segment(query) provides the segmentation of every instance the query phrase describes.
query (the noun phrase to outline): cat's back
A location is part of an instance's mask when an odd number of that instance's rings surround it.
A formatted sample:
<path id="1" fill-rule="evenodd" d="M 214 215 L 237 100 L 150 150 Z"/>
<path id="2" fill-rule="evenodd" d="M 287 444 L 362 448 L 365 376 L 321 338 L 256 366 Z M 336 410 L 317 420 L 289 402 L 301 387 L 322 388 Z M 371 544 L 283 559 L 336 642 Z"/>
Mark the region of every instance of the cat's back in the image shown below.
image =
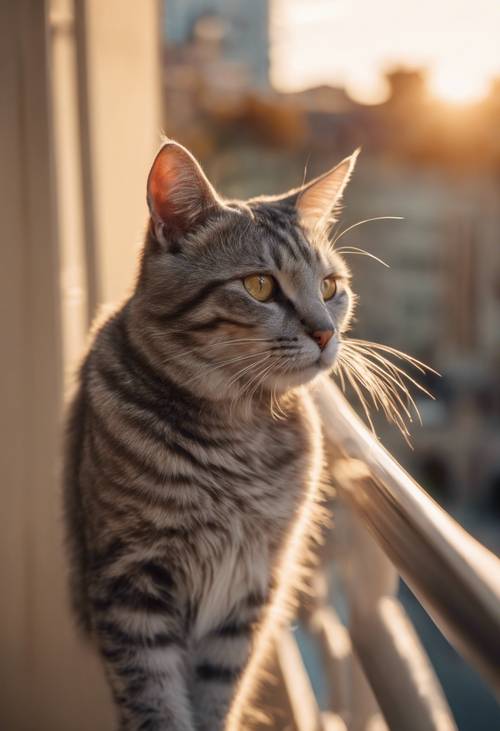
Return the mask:
<path id="1" fill-rule="evenodd" d="M 65 416 L 62 460 L 63 464 L 63 474 L 62 481 L 66 544 L 69 554 L 71 602 L 81 628 L 86 631 L 90 631 L 90 618 L 87 605 L 86 584 L 88 557 L 86 542 L 85 502 L 82 486 L 82 466 L 84 455 L 86 437 L 88 433 L 90 414 L 89 373 L 95 360 L 113 360 L 113 342 L 117 319 L 121 315 L 121 311 L 110 316 L 96 328 L 91 343 L 78 372 L 75 387 L 67 406 Z"/>

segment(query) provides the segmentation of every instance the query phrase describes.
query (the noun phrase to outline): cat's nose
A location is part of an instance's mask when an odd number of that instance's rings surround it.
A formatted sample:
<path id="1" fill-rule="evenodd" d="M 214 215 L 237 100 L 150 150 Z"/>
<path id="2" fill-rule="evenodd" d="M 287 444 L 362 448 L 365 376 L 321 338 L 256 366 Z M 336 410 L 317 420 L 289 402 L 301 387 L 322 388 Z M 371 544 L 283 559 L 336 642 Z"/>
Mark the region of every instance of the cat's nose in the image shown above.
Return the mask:
<path id="1" fill-rule="evenodd" d="M 318 345 L 321 351 L 323 351 L 334 334 L 335 331 L 332 328 L 327 330 L 318 330 L 311 333 L 312 338 Z"/>

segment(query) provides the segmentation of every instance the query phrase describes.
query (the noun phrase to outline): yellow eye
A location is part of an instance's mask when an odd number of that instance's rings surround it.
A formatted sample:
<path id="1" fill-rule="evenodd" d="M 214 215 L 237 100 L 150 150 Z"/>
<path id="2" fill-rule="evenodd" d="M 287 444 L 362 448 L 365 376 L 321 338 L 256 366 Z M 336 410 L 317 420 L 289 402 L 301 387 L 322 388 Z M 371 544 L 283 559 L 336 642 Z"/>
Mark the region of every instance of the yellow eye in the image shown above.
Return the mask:
<path id="1" fill-rule="evenodd" d="M 335 295 L 337 291 L 337 282 L 335 278 L 331 276 L 324 278 L 321 284 L 321 292 L 324 300 L 326 301 L 332 299 Z"/>
<path id="2" fill-rule="evenodd" d="M 261 302 L 265 302 L 270 299 L 274 291 L 275 283 L 272 276 L 264 274 L 257 274 L 248 276 L 243 279 L 243 283 L 246 289 L 252 297 Z"/>

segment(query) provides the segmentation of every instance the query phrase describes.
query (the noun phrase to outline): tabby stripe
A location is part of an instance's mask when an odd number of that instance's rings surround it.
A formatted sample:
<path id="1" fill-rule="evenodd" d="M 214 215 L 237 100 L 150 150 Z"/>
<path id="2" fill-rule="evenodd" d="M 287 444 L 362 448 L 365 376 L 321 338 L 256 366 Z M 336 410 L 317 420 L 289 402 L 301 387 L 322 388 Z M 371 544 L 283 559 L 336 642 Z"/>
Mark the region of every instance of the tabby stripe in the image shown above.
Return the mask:
<path id="1" fill-rule="evenodd" d="M 216 329 L 225 324 L 239 326 L 237 327 L 252 329 L 257 326 L 253 323 L 243 322 L 234 319 L 221 317 L 216 317 L 203 323 L 191 325 L 190 327 L 190 331 L 206 331 Z"/>
<path id="2" fill-rule="evenodd" d="M 115 393 L 122 402 L 129 402 L 151 415 L 154 415 L 159 421 L 165 421 L 167 417 L 166 408 L 166 402 L 163 397 L 160 399 L 151 399 L 140 395 L 137 388 L 133 389 L 125 384 L 116 371 L 107 367 L 99 367 L 96 371 L 99 376 L 104 382 L 106 386 L 111 392 Z"/>
<path id="3" fill-rule="evenodd" d="M 191 516 L 198 503 L 195 499 L 190 505 L 185 505 L 185 494 L 180 500 L 173 496 L 163 494 L 164 486 L 158 491 L 145 491 L 131 486 L 126 482 L 118 482 L 108 471 L 107 466 L 101 458 L 93 440 L 93 435 L 91 432 L 91 439 L 94 458 L 102 474 L 106 479 L 106 488 L 114 490 L 123 501 L 123 493 L 132 498 L 134 503 L 146 503 L 154 507 L 163 506 L 170 511 L 174 510 L 182 518 L 183 514 L 187 513 Z M 141 525 L 135 529 L 129 529 L 128 534 L 130 538 L 138 537 L 143 538 L 146 530 L 148 539 L 154 534 L 161 538 L 174 538 L 181 537 L 184 541 L 190 533 L 190 528 L 183 526 L 159 527 L 142 513 L 140 517 Z M 220 493 L 218 488 L 189 476 L 170 474 L 168 478 L 168 484 L 176 484 L 180 489 L 187 486 L 203 490 L 210 498 L 216 502 L 220 500 Z M 204 522 L 197 519 L 198 529 L 215 530 L 223 530 L 225 526 L 209 521 Z M 241 507 L 238 497 L 230 494 L 227 498 L 239 508 Z M 137 510 L 137 505 L 135 505 L 129 510 Z M 94 495 L 98 500 L 102 496 Z"/>
<path id="4" fill-rule="evenodd" d="M 154 414 L 162 423 L 166 423 L 182 436 L 205 446 L 226 446 L 232 439 L 216 439 L 206 437 L 187 429 L 183 425 L 190 409 L 193 414 L 193 421 L 199 421 L 202 414 L 200 408 L 200 400 L 193 397 L 190 393 L 157 372 L 130 341 L 125 322 L 119 320 L 117 324 L 120 336 L 119 347 L 123 372 L 127 376 L 131 373 L 143 384 L 153 398 L 146 399 L 148 416 Z M 114 382 L 118 388 L 121 379 L 114 373 Z M 123 384 L 124 393 L 130 392 Z M 107 374 L 108 378 L 112 376 L 111 372 Z M 180 401 L 179 407 L 175 404 Z"/>
<path id="5" fill-rule="evenodd" d="M 147 490 L 130 485 L 128 475 L 123 482 L 117 480 L 117 476 L 111 473 L 108 469 L 107 463 L 111 461 L 120 469 L 121 465 L 115 455 L 106 455 L 106 461 L 102 460 L 99 450 L 94 440 L 95 435 L 91 434 L 91 445 L 93 457 L 100 472 L 106 479 L 106 488 L 114 490 L 122 500 L 124 494 L 132 499 L 135 504 L 134 509 L 137 509 L 137 503 L 146 503 L 155 507 L 161 505 L 168 509 L 174 509 L 178 510 L 185 499 L 179 500 L 174 496 L 162 494 L 166 485 L 161 485 L 159 489 L 153 490 Z M 183 486 L 188 485 L 202 489 L 211 494 L 204 484 L 188 476 L 168 476 L 168 484 L 176 483 Z M 120 515 L 120 506 L 116 506 L 115 513 Z M 99 494 L 94 494 L 95 499 L 101 502 Z M 145 517 L 141 515 L 141 520 L 146 521 Z M 148 521 L 150 526 L 154 527 L 152 523 Z"/>
<path id="6" fill-rule="evenodd" d="M 91 445 L 93 449 L 93 455 L 101 472 L 107 480 L 107 485 L 120 494 L 125 493 L 138 502 L 146 501 L 153 506 L 162 505 L 170 509 L 179 509 L 180 503 L 185 504 L 185 495 L 180 502 L 175 496 L 164 494 L 165 484 L 156 489 L 144 490 L 143 488 L 131 487 L 128 481 L 120 482 L 108 471 L 106 463 L 102 460 L 91 433 Z M 168 474 L 168 485 L 177 485 L 180 489 L 187 486 L 203 490 L 211 498 L 216 502 L 221 498 L 218 488 L 193 476 L 180 474 Z M 197 502 L 193 501 L 189 506 L 185 506 L 186 510 L 190 510 Z M 232 500 L 236 503 L 237 498 L 233 495 Z"/>
<path id="7" fill-rule="evenodd" d="M 303 257 L 307 262 L 308 264 L 312 264 L 314 260 L 313 251 L 312 247 L 299 229 L 294 229 L 294 234 L 295 234 L 293 238 L 297 245 Z"/>
<path id="8" fill-rule="evenodd" d="M 287 249 L 287 251 L 294 261 L 298 261 L 298 257 L 288 237 L 281 235 L 273 224 L 267 221 L 263 220 L 261 222 L 267 230 L 271 233 L 275 240 Z"/>
<path id="9" fill-rule="evenodd" d="M 133 344 L 130 339 L 125 319 L 127 308 L 123 312 L 123 316 L 117 323 L 119 339 L 115 344 L 118 348 L 121 365 L 126 375 L 131 374 L 151 392 L 155 397 L 159 399 L 171 409 L 174 403 L 179 402 L 178 410 L 185 418 L 187 410 L 199 417 L 201 399 L 194 397 L 191 393 L 172 381 L 163 373 L 159 373 L 144 353 Z"/>
<path id="10" fill-rule="evenodd" d="M 213 280 L 200 289 L 195 296 L 181 304 L 176 308 L 170 312 L 154 316 L 159 322 L 166 323 L 170 322 L 186 314 L 203 303 L 217 288 L 226 283 L 226 280 Z"/>
<path id="11" fill-rule="evenodd" d="M 161 407 L 161 403 L 141 397 L 136 391 L 129 388 L 118 378 L 116 373 L 108 369 L 102 368 L 97 372 L 106 384 L 107 388 L 115 393 L 122 403 L 127 401 L 148 414 L 155 413 L 159 419 L 165 419 L 166 415 L 165 411 Z M 238 474 L 221 465 L 214 465 L 210 463 L 202 461 L 195 457 L 191 451 L 177 442 L 167 441 L 164 435 L 160 441 L 163 449 L 167 449 L 176 454 L 183 457 L 194 466 L 204 470 L 215 471 L 235 479 Z M 131 421 L 135 420 L 131 413 L 127 413 L 123 416 Z M 139 425 L 143 429 L 142 421 Z"/>
<path id="12" fill-rule="evenodd" d="M 139 573 L 146 574 L 162 591 L 166 589 L 168 590 L 175 587 L 175 583 L 171 573 L 164 567 L 153 561 L 148 561 L 138 565 L 138 569 Z"/>
<path id="13" fill-rule="evenodd" d="M 304 253 L 301 248 L 296 238 L 290 234 L 290 232 L 280 227 L 274 230 L 275 235 L 279 240 L 281 242 L 285 243 L 288 247 L 289 251 L 293 251 L 293 255 L 296 261 L 298 261 L 300 257 L 305 258 Z"/>
<path id="14" fill-rule="evenodd" d="M 282 454 L 279 457 L 271 455 L 262 455 L 261 459 L 266 465 L 268 469 L 273 470 L 277 475 L 281 469 L 291 465 L 296 461 L 299 456 L 295 450 L 289 449 L 291 450 L 284 450 Z"/>
<path id="15" fill-rule="evenodd" d="M 299 228 L 295 226 L 291 226 L 288 218 L 281 215 L 276 211 L 268 210 L 267 213 L 272 225 L 272 229 L 275 236 L 279 237 L 281 242 L 286 242 L 295 259 L 297 259 L 297 249 L 301 256 L 305 259 L 308 264 L 312 264 L 313 258 L 312 249 Z"/>
<path id="16" fill-rule="evenodd" d="M 96 372 L 102 380 L 109 391 L 115 395 L 121 404 L 128 403 L 136 407 L 149 421 L 150 425 L 167 422 L 167 404 L 165 399 L 149 398 L 141 394 L 138 389 L 134 389 L 125 384 L 117 372 L 108 368 L 99 368 Z M 164 435 L 163 428 L 154 429 L 159 440 L 164 444 Z M 137 414 L 135 418 L 141 429 L 145 429 L 145 423 L 138 420 Z M 132 414 L 127 414 L 132 421 Z"/>
<path id="17" fill-rule="evenodd" d="M 254 592 L 250 592 L 252 593 L 248 594 L 243 603 L 249 608 L 258 608 L 264 605 L 268 602 L 269 595 L 264 595 L 260 593 Z"/>
<path id="18" fill-rule="evenodd" d="M 282 253 L 279 246 L 275 245 L 274 238 L 270 242 L 271 246 L 270 247 L 270 251 L 271 257 L 277 269 L 281 270 L 283 266 L 283 260 Z"/>
<path id="19" fill-rule="evenodd" d="M 210 462 L 200 460 L 190 451 L 178 443 L 164 439 L 161 445 L 163 449 L 184 458 L 192 467 L 214 476 L 215 475 L 233 480 L 240 479 L 242 475 L 242 471 L 235 471 L 222 465 L 216 465 Z M 96 421 L 102 430 L 104 436 L 108 441 L 116 446 L 116 450 L 137 467 L 148 472 L 153 477 L 163 483 L 165 482 L 165 475 L 157 470 L 150 462 L 146 462 L 141 456 L 134 452 L 112 434 L 99 416 Z M 120 393 L 122 397 L 142 409 L 147 411 L 147 406 L 133 391 L 123 388 L 123 384 L 116 382 L 116 393 Z M 110 374 L 107 369 L 100 371 L 100 375 L 106 380 Z M 192 481 L 190 475 L 186 481 Z M 92 419 L 94 416 L 95 410 L 93 410 Z M 111 389 L 111 383 L 107 386 Z M 126 419 L 131 415 L 127 414 Z"/>
<path id="20" fill-rule="evenodd" d="M 121 695 L 115 696 L 117 701 L 122 703 L 124 705 L 135 702 L 130 696 L 134 696 L 141 695 L 144 691 L 148 684 L 149 677 L 141 668 L 136 665 L 120 665 L 114 667 L 114 671 L 121 679 L 125 681 L 126 698 L 125 703 Z"/>
<path id="21" fill-rule="evenodd" d="M 133 426 L 146 433 L 148 437 L 157 442 L 159 447 L 165 448 L 168 435 L 168 431 L 175 431 L 175 433 L 188 440 L 197 444 L 197 446 L 208 448 L 219 448 L 234 444 L 237 440 L 233 438 L 218 439 L 206 437 L 189 430 L 176 423 L 175 426 L 170 424 L 164 420 L 160 421 L 149 411 L 145 411 L 139 404 L 139 400 L 135 404 L 138 409 L 134 411 L 128 410 L 123 415 L 130 423 Z M 171 444 L 179 444 L 175 442 L 168 442 Z M 134 396 L 131 392 L 130 397 Z M 179 448 L 183 448 L 181 444 Z"/>
<path id="22" fill-rule="evenodd" d="M 114 663 L 122 660 L 127 657 L 127 651 L 123 648 L 114 648 L 112 649 L 100 646 L 100 651 L 101 655 L 109 661 Z"/>
<path id="23" fill-rule="evenodd" d="M 126 699 L 122 704 L 125 708 L 140 717 L 146 716 L 150 716 L 150 718 L 145 720 L 137 727 L 138 731 L 155 731 L 159 728 L 158 723 L 159 719 L 157 719 L 158 713 L 158 709 L 156 705 L 151 705 L 145 702 L 131 701 Z"/>
<path id="24" fill-rule="evenodd" d="M 112 450 L 136 470 L 142 476 L 145 474 L 159 483 L 163 485 L 166 481 L 166 474 L 156 468 L 156 466 L 132 449 L 123 441 L 113 434 L 103 420 L 94 409 L 92 411 L 91 418 L 97 430 L 99 437 L 108 443 Z"/>
<path id="25" fill-rule="evenodd" d="M 158 396 L 163 398 L 168 390 L 172 385 L 165 377 L 156 370 L 145 356 L 132 343 L 129 336 L 126 321 L 126 316 L 128 311 L 127 306 L 123 311 L 122 317 L 117 322 L 116 332 L 117 337 L 114 343 L 118 350 L 118 354 L 125 372 L 133 373 L 139 381 L 145 385 L 148 390 L 152 391 Z"/>
<path id="26" fill-rule="evenodd" d="M 241 441 L 233 436 L 234 437 L 220 438 L 212 438 L 201 435 L 201 434 L 192 432 L 181 425 L 177 423 L 175 426 L 175 430 L 184 438 L 191 441 L 196 442 L 199 446 L 207 448 L 223 448 Z"/>
<path id="27" fill-rule="evenodd" d="M 104 597 L 97 597 L 92 599 L 92 603 L 97 610 L 105 611 L 114 606 L 135 610 L 142 610 L 146 612 L 157 613 L 161 613 L 168 612 L 175 615 L 178 611 L 178 607 L 171 596 L 167 596 L 165 591 L 161 597 L 156 596 L 141 589 L 136 586 L 132 585 L 128 577 L 122 576 L 107 581 L 104 588 L 108 596 Z"/>
<path id="28" fill-rule="evenodd" d="M 108 639 L 123 647 L 138 649 L 139 648 L 153 649 L 166 647 L 174 644 L 178 645 L 182 645 L 181 639 L 175 634 L 163 632 L 149 636 L 136 634 L 134 635 L 124 631 L 113 622 L 97 622 L 96 629 L 103 640 Z M 118 648 L 109 648 L 112 649 L 120 649 Z"/>
<path id="29" fill-rule="evenodd" d="M 91 566 L 93 570 L 98 571 L 105 569 L 115 563 L 125 555 L 128 550 L 128 548 L 122 540 L 118 539 L 114 539 L 106 548 L 94 553 L 91 557 Z"/>
<path id="30" fill-rule="evenodd" d="M 221 626 L 213 630 L 211 634 L 218 637 L 229 637 L 234 638 L 242 636 L 247 636 L 251 633 L 253 624 L 250 622 L 233 622 Z"/>
<path id="31" fill-rule="evenodd" d="M 241 672 L 241 669 L 229 668 L 215 665 L 208 663 L 204 663 L 196 666 L 196 675 L 200 680 L 222 682 L 234 682 L 239 676 Z"/>

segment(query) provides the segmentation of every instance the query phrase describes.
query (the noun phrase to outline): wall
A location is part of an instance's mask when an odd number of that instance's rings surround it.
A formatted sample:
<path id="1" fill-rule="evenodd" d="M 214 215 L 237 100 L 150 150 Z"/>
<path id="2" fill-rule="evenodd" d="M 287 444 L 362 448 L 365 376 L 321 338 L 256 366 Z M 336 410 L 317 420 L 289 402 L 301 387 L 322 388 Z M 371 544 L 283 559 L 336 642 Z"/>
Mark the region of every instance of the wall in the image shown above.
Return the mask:
<path id="1" fill-rule="evenodd" d="M 0 360 L 0 500 L 0 728 L 11 731 L 105 731 L 112 727 L 112 709 L 101 668 L 92 650 L 77 635 L 68 608 L 59 480 L 60 431 L 65 371 L 70 370 L 85 338 L 89 313 L 100 300 L 121 296 L 133 277 L 135 245 L 145 220 L 144 190 L 146 172 L 159 136 L 159 103 L 158 4 L 155 0 L 140 3 L 79 1 L 74 23 L 72 0 L 0 2 L 0 87 L 2 91 L 0 122 L 0 202 L 0 329 L 2 333 L 2 356 Z"/>

